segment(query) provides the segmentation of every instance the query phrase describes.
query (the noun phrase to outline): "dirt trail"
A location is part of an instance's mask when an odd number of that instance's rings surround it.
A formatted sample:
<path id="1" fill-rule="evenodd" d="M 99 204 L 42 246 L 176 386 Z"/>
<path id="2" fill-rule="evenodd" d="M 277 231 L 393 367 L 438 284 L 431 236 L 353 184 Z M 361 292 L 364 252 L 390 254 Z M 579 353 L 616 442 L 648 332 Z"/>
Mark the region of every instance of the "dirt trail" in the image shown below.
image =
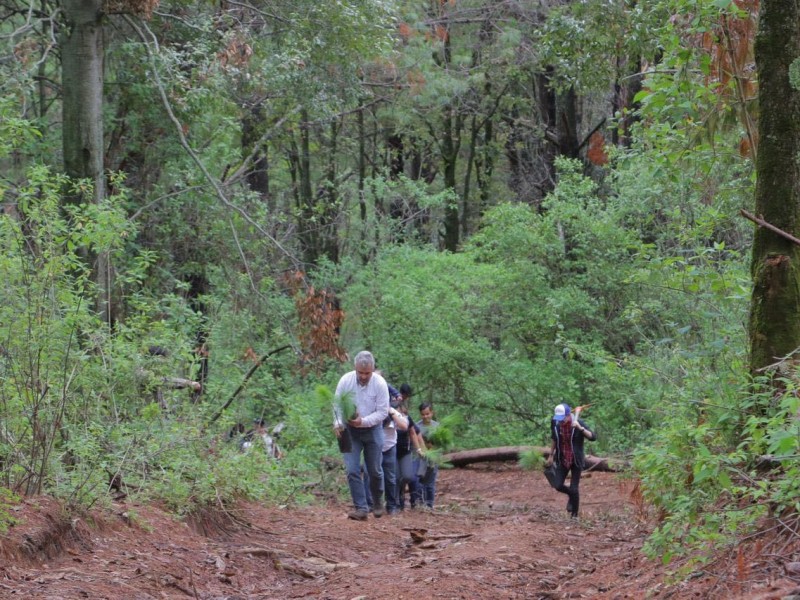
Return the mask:
<path id="1" fill-rule="evenodd" d="M 63 521 L 54 505 L 45 499 L 28 500 L 18 513 L 22 522 L 0 541 L 0 598 L 149 600 L 155 598 L 232 600 L 310 598 L 323 600 L 448 598 L 453 599 L 622 598 L 732 598 L 731 588 L 710 577 L 695 578 L 690 585 L 668 587 L 663 581 L 663 568 L 639 555 L 647 529 L 636 520 L 629 485 L 610 473 L 594 473 L 582 480 L 581 520 L 568 519 L 563 496 L 550 489 L 540 474 L 521 471 L 510 463 L 440 471 L 437 509 L 433 512 L 417 511 L 360 522 L 346 519 L 347 505 L 337 503 L 307 508 L 267 508 L 248 504 L 233 516 L 251 526 L 242 528 L 216 520 L 188 525 L 150 507 L 116 504 L 114 513 L 101 522 Z M 760 593 L 738 597 L 781 598 L 785 595 L 764 587 Z"/>

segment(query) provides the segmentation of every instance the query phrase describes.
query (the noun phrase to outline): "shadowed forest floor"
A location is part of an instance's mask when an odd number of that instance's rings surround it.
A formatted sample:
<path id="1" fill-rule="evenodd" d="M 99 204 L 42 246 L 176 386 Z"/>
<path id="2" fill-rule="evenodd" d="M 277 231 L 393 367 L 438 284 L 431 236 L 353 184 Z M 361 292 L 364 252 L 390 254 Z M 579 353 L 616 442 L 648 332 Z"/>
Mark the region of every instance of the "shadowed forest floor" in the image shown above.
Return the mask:
<path id="1" fill-rule="evenodd" d="M 565 510 L 566 497 L 550 489 L 540 473 L 526 472 L 507 462 L 440 471 L 437 508 L 434 512 L 416 511 L 360 522 L 347 519 L 348 504 L 333 501 L 319 507 L 283 508 L 244 504 L 226 518 L 222 513 L 184 523 L 153 507 L 120 502 L 102 516 L 65 518 L 54 502 L 45 498 L 28 499 L 12 513 L 20 521 L 0 541 L 0 598 L 149 600 L 154 598 L 222 600 L 314 598 L 323 600 L 430 599 L 687 598 L 786 598 L 800 591 L 800 586 L 785 573 L 785 561 L 791 561 L 797 545 L 781 543 L 782 561 L 765 565 L 757 559 L 743 561 L 741 551 L 721 559 L 683 584 L 672 585 L 660 561 L 649 561 L 639 553 L 649 528 L 640 518 L 631 483 L 611 473 L 589 473 L 582 481 L 581 519 L 570 520 Z M 758 554 L 768 554 L 763 539 Z"/>

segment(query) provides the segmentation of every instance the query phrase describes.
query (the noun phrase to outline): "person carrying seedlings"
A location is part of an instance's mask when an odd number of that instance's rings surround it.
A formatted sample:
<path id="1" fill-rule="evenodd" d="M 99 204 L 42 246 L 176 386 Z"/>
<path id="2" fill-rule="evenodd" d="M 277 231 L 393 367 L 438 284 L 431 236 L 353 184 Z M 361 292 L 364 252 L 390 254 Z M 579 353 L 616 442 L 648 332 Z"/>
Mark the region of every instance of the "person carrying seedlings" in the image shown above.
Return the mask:
<path id="1" fill-rule="evenodd" d="M 349 518 L 363 521 L 367 519 L 369 511 L 364 486 L 361 475 L 361 456 L 363 452 L 365 466 L 369 477 L 371 495 L 374 501 L 373 515 L 377 518 L 382 517 L 384 512 L 384 487 L 382 465 L 382 448 L 384 441 L 383 422 L 389 412 L 389 393 L 387 384 L 381 375 L 375 372 L 375 359 L 369 351 L 362 351 L 357 354 L 354 360 L 355 369 L 342 376 L 338 383 L 334 397 L 334 430 L 338 439 L 346 433 L 350 439 L 350 448 L 343 455 L 354 510 L 347 514 Z"/>
<path id="2" fill-rule="evenodd" d="M 567 510 L 574 519 L 578 516 L 579 506 L 579 485 L 582 471 L 585 465 L 584 440 L 596 441 L 597 436 L 579 417 L 582 407 L 577 407 L 573 416 L 570 406 L 565 403 L 555 406 L 554 415 L 550 423 L 552 443 L 549 456 L 546 461 L 546 468 L 555 462 L 556 468 L 555 476 L 552 485 L 557 491 L 568 495 Z M 569 488 L 565 485 L 566 475 L 571 472 Z"/>
<path id="3" fill-rule="evenodd" d="M 439 427 L 439 423 L 433 419 L 433 410 L 431 402 L 422 402 L 419 407 L 421 421 L 417 424 L 420 430 L 421 444 L 419 468 L 417 472 L 420 473 L 419 482 L 422 492 L 422 498 L 426 506 L 432 509 L 434 505 L 438 466 L 432 461 L 425 458 L 425 454 L 438 447 L 435 441 L 435 431 Z M 425 465 L 424 473 L 421 474 L 423 462 Z"/>
<path id="4" fill-rule="evenodd" d="M 419 443 L 416 437 L 420 432 L 419 426 L 414 422 L 408 414 L 408 403 L 413 392 L 411 386 L 407 383 L 403 383 L 400 388 L 400 401 L 397 408 L 408 421 L 408 427 L 405 431 L 399 428 L 397 432 L 397 458 L 399 475 L 398 496 L 399 510 L 405 510 L 405 488 L 408 487 L 410 499 L 410 506 L 413 510 L 418 505 L 422 506 L 422 491 L 417 480 L 417 472 L 414 466 L 414 458 L 417 454 Z"/>

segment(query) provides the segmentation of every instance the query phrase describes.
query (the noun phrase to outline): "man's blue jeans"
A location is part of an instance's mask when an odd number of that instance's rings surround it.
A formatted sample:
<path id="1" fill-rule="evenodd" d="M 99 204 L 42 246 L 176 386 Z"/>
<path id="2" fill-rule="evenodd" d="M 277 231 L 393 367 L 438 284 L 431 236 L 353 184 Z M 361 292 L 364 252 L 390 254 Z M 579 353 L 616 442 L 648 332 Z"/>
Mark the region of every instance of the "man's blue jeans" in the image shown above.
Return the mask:
<path id="1" fill-rule="evenodd" d="M 382 424 L 369 428 L 348 427 L 352 438 L 352 447 L 351 451 L 343 455 L 352 500 L 356 510 L 369 512 L 364 485 L 361 475 L 361 456 L 363 451 L 365 467 L 368 473 L 372 498 L 377 500 L 376 507 L 382 503 L 384 489 L 382 464 L 382 449 L 384 438 Z"/>
<path id="2" fill-rule="evenodd" d="M 384 488 L 386 500 L 386 511 L 391 514 L 395 512 L 399 509 L 397 493 L 398 487 L 397 461 L 396 454 L 396 447 L 395 446 L 382 453 L 382 468 L 384 476 Z M 372 500 L 373 496 L 370 487 L 370 483 L 371 479 L 368 473 L 363 472 L 366 498 L 367 504 L 371 507 L 375 506 Z"/>

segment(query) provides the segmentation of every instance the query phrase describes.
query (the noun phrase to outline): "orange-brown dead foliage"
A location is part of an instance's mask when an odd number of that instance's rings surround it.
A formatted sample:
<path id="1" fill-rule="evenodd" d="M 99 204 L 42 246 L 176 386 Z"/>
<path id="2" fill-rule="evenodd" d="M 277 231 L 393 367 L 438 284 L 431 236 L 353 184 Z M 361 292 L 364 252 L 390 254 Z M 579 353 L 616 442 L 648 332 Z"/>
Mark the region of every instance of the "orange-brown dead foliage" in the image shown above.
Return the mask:
<path id="1" fill-rule="evenodd" d="M 589 140 L 588 157 L 590 162 L 595 165 L 600 166 L 606 165 L 609 160 L 605 148 L 605 138 L 601 132 L 598 131 L 593 133 Z"/>

